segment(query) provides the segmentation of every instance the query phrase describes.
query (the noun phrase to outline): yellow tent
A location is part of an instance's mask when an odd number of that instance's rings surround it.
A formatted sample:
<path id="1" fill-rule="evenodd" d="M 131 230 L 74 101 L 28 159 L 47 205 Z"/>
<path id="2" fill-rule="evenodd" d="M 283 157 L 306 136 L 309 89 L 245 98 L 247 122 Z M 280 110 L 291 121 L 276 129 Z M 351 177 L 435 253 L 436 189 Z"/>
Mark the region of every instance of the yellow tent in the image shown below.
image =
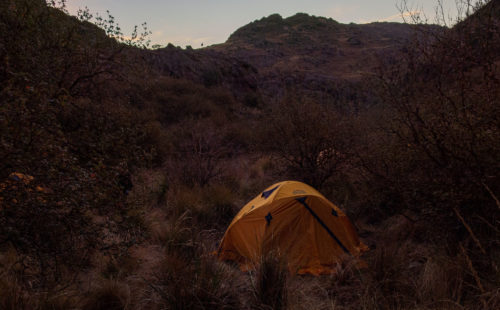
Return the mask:
<path id="1" fill-rule="evenodd" d="M 330 273 L 334 272 L 336 264 L 346 257 L 357 257 L 368 248 L 360 241 L 352 224 L 344 213 L 315 189 L 303 183 L 295 181 L 284 181 L 271 186 L 244 206 L 235 217 L 229 226 L 221 242 L 218 252 L 219 259 L 237 261 L 244 271 L 254 267 L 262 255 L 273 249 L 285 257 L 289 268 L 292 273 L 317 275 Z"/>

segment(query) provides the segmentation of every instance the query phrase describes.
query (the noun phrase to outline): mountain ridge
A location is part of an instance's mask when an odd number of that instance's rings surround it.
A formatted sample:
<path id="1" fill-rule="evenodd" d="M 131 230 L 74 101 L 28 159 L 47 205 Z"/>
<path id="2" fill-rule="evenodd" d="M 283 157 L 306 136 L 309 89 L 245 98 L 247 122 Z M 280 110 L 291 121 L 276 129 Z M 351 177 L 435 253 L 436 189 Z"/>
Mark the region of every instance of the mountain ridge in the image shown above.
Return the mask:
<path id="1" fill-rule="evenodd" d="M 352 89 L 364 79 L 376 72 L 381 58 L 390 58 L 403 47 L 419 27 L 434 29 L 439 26 L 419 26 L 397 23 L 378 22 L 367 24 L 342 24 L 330 18 L 312 16 L 304 13 L 298 13 L 285 19 L 278 14 L 272 14 L 243 26 L 234 31 L 226 42 L 199 49 L 182 49 L 171 46 L 150 52 L 158 69 L 167 76 L 184 77 L 211 86 L 220 85 L 230 88 L 236 96 L 242 98 L 258 91 L 258 96 L 268 100 L 273 97 L 281 97 L 292 88 L 299 88 L 294 90 L 317 98 L 320 93 L 335 93 L 332 97 L 338 97 L 338 89 Z M 357 95 L 348 91 L 339 97 L 353 97 Z"/>

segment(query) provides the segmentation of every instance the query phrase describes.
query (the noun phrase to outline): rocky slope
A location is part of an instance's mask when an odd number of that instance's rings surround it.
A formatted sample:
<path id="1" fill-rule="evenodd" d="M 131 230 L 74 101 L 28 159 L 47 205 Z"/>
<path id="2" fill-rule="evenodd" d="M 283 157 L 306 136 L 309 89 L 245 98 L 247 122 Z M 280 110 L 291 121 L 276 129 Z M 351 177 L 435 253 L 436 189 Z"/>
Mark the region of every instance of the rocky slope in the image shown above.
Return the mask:
<path id="1" fill-rule="evenodd" d="M 369 101 L 369 95 L 359 91 L 359 83 L 377 71 L 381 59 L 389 58 L 409 40 L 416 30 L 415 26 L 397 23 L 341 24 L 330 18 L 310 16 L 302 12 L 287 18 L 274 14 L 255 21 L 235 31 L 225 43 L 194 50 L 190 49 L 184 50 L 172 46 L 151 52 L 149 58 L 154 66 L 164 75 L 187 78 L 211 86 L 220 85 L 231 89 L 234 94 L 250 105 L 258 104 L 261 100 L 278 99 L 288 93 L 302 93 L 321 101 L 339 101 L 343 104 L 357 104 L 361 101 Z"/>

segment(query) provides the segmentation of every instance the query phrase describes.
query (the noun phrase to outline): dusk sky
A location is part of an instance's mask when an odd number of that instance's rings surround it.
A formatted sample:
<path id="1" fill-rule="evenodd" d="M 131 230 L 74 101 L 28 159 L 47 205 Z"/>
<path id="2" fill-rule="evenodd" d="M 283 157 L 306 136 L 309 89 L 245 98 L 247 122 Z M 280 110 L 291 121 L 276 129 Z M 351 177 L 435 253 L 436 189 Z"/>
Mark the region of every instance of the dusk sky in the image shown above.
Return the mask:
<path id="1" fill-rule="evenodd" d="M 99 13 L 105 16 L 108 9 L 123 30 L 125 35 L 129 34 L 135 25 L 147 22 L 149 28 L 152 32 L 151 38 L 152 44 L 158 44 L 165 45 L 170 42 L 176 45 L 183 47 L 190 45 L 194 48 L 199 48 L 203 42 L 205 46 L 213 44 L 224 43 L 229 35 L 240 27 L 270 14 L 277 13 L 286 18 L 299 12 L 317 16 L 330 17 L 342 23 L 365 23 L 377 21 L 402 21 L 397 5 L 400 0 L 259 0 L 246 1 L 240 0 L 95 0 L 67 0 L 67 8 L 71 14 L 75 14 L 78 9 L 88 7 L 91 13 Z M 433 21 L 437 0 L 408 0 L 411 11 L 424 11 L 429 20 Z M 443 0 L 447 14 L 456 14 L 455 0 Z"/>

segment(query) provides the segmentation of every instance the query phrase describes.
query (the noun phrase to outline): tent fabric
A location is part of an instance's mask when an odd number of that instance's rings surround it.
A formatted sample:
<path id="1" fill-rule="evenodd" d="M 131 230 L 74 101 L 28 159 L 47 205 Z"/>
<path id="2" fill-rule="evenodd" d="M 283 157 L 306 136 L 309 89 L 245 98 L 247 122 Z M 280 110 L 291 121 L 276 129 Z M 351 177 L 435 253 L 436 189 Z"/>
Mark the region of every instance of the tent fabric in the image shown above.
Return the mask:
<path id="1" fill-rule="evenodd" d="M 276 251 L 286 259 L 290 272 L 301 274 L 311 274 L 316 275 L 334 273 L 339 262 L 348 257 L 353 257 L 358 261 L 360 254 L 368 249 L 359 239 L 354 227 L 344 212 L 309 185 L 295 181 L 284 181 L 270 186 L 245 205 L 234 218 L 227 230 L 221 242 L 218 252 L 218 259 L 234 261 L 240 264 L 241 270 L 247 270 L 256 266 L 262 256 L 270 251 Z"/>

